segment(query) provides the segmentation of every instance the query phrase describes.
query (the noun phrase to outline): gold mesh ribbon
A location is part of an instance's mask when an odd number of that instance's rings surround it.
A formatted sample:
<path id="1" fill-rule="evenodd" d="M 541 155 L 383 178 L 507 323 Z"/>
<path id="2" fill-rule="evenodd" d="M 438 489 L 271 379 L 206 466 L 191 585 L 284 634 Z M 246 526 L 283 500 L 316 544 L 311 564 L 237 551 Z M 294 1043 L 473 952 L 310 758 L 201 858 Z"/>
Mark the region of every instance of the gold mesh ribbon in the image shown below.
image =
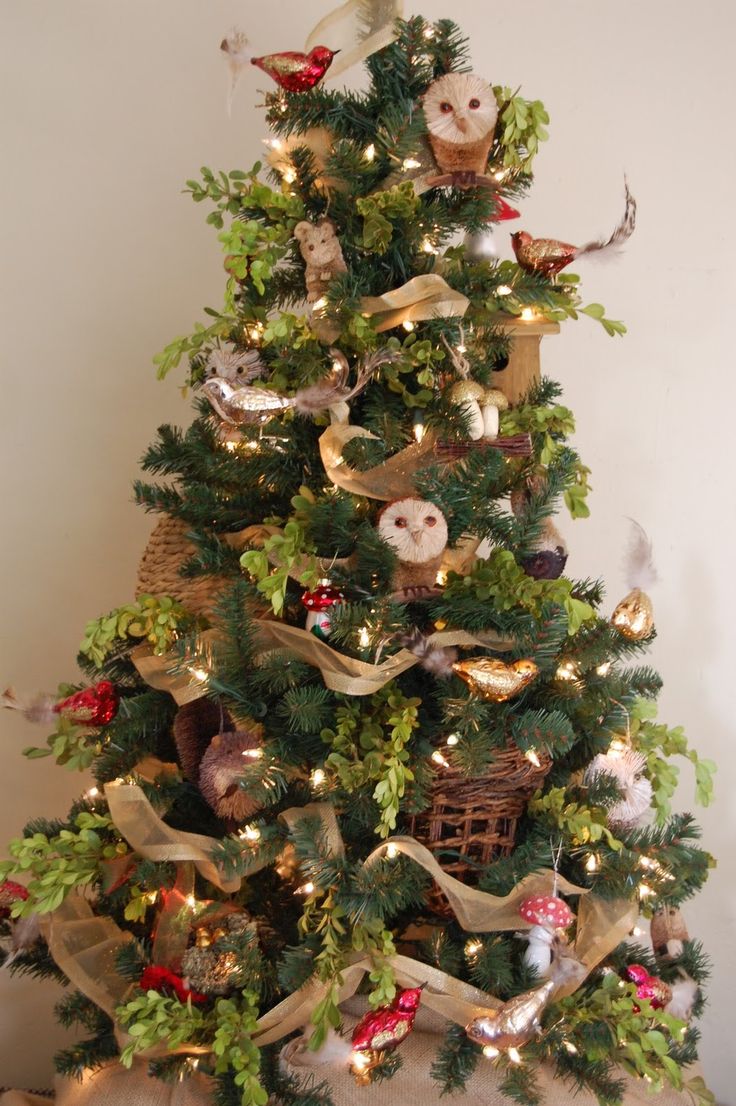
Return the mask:
<path id="1" fill-rule="evenodd" d="M 410 321 L 420 321 L 440 317 L 464 316 L 469 304 L 468 298 L 450 287 L 441 275 L 432 273 L 415 277 L 401 286 L 377 297 L 363 297 L 360 302 L 361 313 L 374 318 L 376 331 L 381 332 Z"/>
<path id="2" fill-rule="evenodd" d="M 329 68 L 324 79 L 328 81 L 339 76 L 355 64 L 363 61 L 395 40 L 394 21 L 403 15 L 403 0 L 349 0 L 320 20 L 310 33 L 305 44 L 305 53 L 319 44 L 341 52 Z"/>
<path id="3" fill-rule="evenodd" d="M 134 851 L 147 858 L 159 862 L 173 862 L 192 861 L 202 876 L 227 894 L 238 892 L 241 885 L 241 878 L 226 879 L 211 858 L 211 852 L 217 843 L 214 838 L 172 829 L 161 820 L 138 785 L 112 782 L 105 785 L 105 796 L 108 803 L 111 817 L 117 829 Z"/>
<path id="4" fill-rule="evenodd" d="M 115 1010 L 126 998 L 132 985 L 117 972 L 116 956 L 120 948 L 133 939 L 132 934 L 121 930 L 111 918 L 96 916 L 85 898 L 73 893 L 50 915 L 42 920 L 42 931 L 53 959 L 74 986 L 110 1016 L 114 1016 Z"/>
<path id="5" fill-rule="evenodd" d="M 462 928 L 470 932 L 482 932 L 529 929 L 533 925 L 519 916 L 519 907 L 526 898 L 550 894 L 555 876 L 552 870 L 542 869 L 525 877 L 507 896 L 498 897 L 468 886 L 446 872 L 427 848 L 411 836 L 394 836 L 374 850 L 365 861 L 366 867 L 385 856 L 386 848 L 389 844 L 428 872 L 446 896 L 454 914 Z M 558 890 L 568 895 L 588 895 L 589 891 L 557 876 Z"/>
<path id="6" fill-rule="evenodd" d="M 182 658 L 175 654 L 154 655 L 148 646 L 142 645 L 132 650 L 130 656 L 136 669 L 145 682 L 152 688 L 169 692 L 180 707 L 202 697 L 205 693 L 202 682 L 197 680 L 191 672 L 181 671 Z M 207 632 L 200 637 L 207 638 Z"/>
<path id="7" fill-rule="evenodd" d="M 326 687 L 335 692 L 356 696 L 373 694 L 401 673 L 419 663 L 419 657 L 405 648 L 378 664 L 372 664 L 341 654 L 306 630 L 274 621 L 258 621 L 258 644 L 268 647 L 285 649 L 306 663 L 319 668 Z M 479 638 L 462 631 L 443 631 L 429 635 L 428 642 L 438 648 L 454 646 L 483 647 L 503 650 L 512 647 L 513 642 L 489 631 Z"/>
<path id="8" fill-rule="evenodd" d="M 110 919 L 96 917 L 85 899 L 75 894 L 69 897 L 45 923 L 45 932 L 53 958 L 75 986 L 110 1015 L 126 999 L 131 985 L 115 971 L 115 953 L 130 937 Z M 550 891 L 555 876 L 551 870 L 541 870 L 526 877 L 509 895 L 499 897 L 468 887 L 444 872 L 429 851 L 412 838 L 399 836 L 382 843 L 365 861 L 366 866 L 377 861 L 390 845 L 423 867 L 443 889 L 461 926 L 474 933 L 529 928 L 517 913 L 523 898 Z M 241 880 L 226 883 L 205 853 L 217 843 L 213 839 L 169 829 L 154 813 L 143 793 L 130 785 L 112 784 L 105 788 L 113 819 L 130 844 L 144 855 L 155 859 L 192 860 L 209 881 L 226 891 L 237 890 Z M 585 971 L 557 990 L 557 997 L 574 992 L 584 977 L 627 935 L 636 920 L 637 907 L 626 899 L 603 903 L 585 890 L 559 877 L 558 886 L 564 893 L 581 895 L 575 953 Z M 428 965 L 399 954 L 389 960 L 401 987 L 427 984 L 422 1003 L 461 1026 L 501 1005 L 498 999 Z M 258 1020 L 254 1041 L 258 1046 L 273 1043 L 307 1024 L 316 1005 L 324 998 L 331 984 L 312 978 Z M 344 850 L 334 809 L 330 803 L 317 803 L 288 810 L 280 816 L 291 830 L 304 817 L 319 817 L 329 851 L 336 856 Z M 364 974 L 374 968 L 369 958 L 356 957 L 340 975 L 340 1002 L 354 995 Z M 136 842 L 140 824 L 146 827 L 141 849 Z M 128 824 L 127 832 L 122 829 L 115 812 Z M 157 841 L 153 832 L 157 825 L 162 840 Z M 185 1044 L 180 1051 L 194 1051 Z"/>
<path id="9" fill-rule="evenodd" d="M 361 427 L 342 423 L 334 423 L 320 436 L 319 443 L 320 455 L 328 478 L 337 486 L 353 494 L 383 501 L 390 501 L 415 494 L 414 479 L 419 471 L 428 467 L 434 460 L 434 441 L 432 435 L 426 433 L 421 443 L 413 444 L 394 455 L 381 464 L 362 472 L 353 469 L 345 463 L 343 456 L 344 446 L 356 437 L 378 440 L 377 436 Z"/>

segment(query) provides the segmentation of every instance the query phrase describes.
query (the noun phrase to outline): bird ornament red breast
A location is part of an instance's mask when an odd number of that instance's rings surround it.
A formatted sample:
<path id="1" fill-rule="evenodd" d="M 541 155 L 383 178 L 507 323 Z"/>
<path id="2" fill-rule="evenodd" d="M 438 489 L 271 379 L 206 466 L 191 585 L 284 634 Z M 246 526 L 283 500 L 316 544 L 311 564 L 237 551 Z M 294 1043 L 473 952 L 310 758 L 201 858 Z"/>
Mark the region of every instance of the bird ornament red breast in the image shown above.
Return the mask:
<path id="1" fill-rule="evenodd" d="M 549 238 L 535 238 L 525 231 L 518 231 L 511 235 L 512 246 L 519 266 L 525 271 L 551 277 L 556 275 L 574 260 L 586 254 L 612 251 L 621 246 L 631 235 L 635 229 L 636 215 L 636 203 L 626 183 L 625 188 L 626 202 L 624 215 L 613 232 L 608 238 L 595 240 L 579 247 L 563 241 Z"/>
<path id="2" fill-rule="evenodd" d="M 290 92 L 304 92 L 313 88 L 326 74 L 337 51 L 333 51 L 324 46 L 317 45 L 308 53 L 293 51 L 285 51 L 251 58 L 251 63 L 259 68 L 272 78 L 282 88 Z"/>
<path id="3" fill-rule="evenodd" d="M 372 1011 L 368 1011 L 355 1027 L 352 1036 L 353 1049 L 359 1052 L 370 1051 L 382 1052 L 392 1049 L 402 1042 L 411 1032 L 420 1003 L 423 987 L 400 990 L 391 1003 Z"/>

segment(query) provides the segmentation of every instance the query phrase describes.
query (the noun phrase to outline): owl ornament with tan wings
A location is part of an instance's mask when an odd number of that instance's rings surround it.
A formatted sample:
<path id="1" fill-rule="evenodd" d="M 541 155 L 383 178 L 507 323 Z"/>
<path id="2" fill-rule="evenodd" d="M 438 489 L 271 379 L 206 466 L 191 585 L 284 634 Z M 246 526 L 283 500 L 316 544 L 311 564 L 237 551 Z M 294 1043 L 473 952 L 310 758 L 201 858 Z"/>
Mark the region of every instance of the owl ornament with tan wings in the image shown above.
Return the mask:
<path id="1" fill-rule="evenodd" d="M 450 72 L 435 80 L 428 88 L 423 98 L 423 106 L 429 141 L 440 175 L 427 179 L 428 186 L 450 185 L 463 188 L 485 183 L 495 189 L 495 182 L 484 177 L 498 119 L 498 107 L 493 89 L 487 81 L 474 74 Z"/>
<path id="2" fill-rule="evenodd" d="M 397 554 L 398 562 L 391 583 L 394 594 L 401 594 L 405 597 L 419 596 L 435 588 L 437 574 L 441 566 L 448 539 L 448 529 L 446 520 L 441 510 L 432 502 L 409 496 L 389 503 L 380 513 L 377 523 L 378 535 Z"/>

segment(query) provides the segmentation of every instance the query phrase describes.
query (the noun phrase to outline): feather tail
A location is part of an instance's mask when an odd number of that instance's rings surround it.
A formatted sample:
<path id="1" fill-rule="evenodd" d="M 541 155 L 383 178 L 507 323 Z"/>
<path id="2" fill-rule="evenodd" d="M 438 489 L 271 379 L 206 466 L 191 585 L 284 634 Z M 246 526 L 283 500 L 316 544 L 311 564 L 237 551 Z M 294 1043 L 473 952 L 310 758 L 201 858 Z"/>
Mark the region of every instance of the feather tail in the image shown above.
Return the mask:
<path id="1" fill-rule="evenodd" d="M 576 251 L 576 258 L 583 255 L 605 251 L 609 255 L 618 251 L 634 232 L 636 221 L 637 204 L 629 188 L 628 183 L 625 178 L 625 211 L 619 223 L 609 237 L 588 242 Z"/>
<path id="2" fill-rule="evenodd" d="M 651 541 L 645 531 L 635 520 L 630 519 L 632 528 L 627 551 L 625 557 L 625 578 L 630 589 L 638 588 L 645 592 L 658 581 L 658 576 L 654 561 L 653 549 Z"/>
<path id="3" fill-rule="evenodd" d="M 228 69 L 227 112 L 229 117 L 232 112 L 232 105 L 235 91 L 243 71 L 251 62 L 254 55 L 249 46 L 248 40 L 245 34 L 237 28 L 233 28 L 221 42 L 220 48 L 225 56 Z"/>

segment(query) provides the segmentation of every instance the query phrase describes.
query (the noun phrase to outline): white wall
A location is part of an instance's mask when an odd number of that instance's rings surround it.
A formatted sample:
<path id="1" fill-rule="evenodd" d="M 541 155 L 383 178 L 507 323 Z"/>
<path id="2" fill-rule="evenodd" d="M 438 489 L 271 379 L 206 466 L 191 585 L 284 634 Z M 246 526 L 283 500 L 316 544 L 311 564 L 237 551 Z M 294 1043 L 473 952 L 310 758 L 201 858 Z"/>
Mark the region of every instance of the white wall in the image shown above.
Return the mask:
<path id="1" fill-rule="evenodd" d="M 0 678 L 30 692 L 74 676 L 74 655 L 84 622 L 128 598 L 150 521 L 129 502 L 136 461 L 161 421 L 188 417 L 174 380 L 158 385 L 149 358 L 173 336 L 187 331 L 204 304 L 219 304 L 222 282 L 219 248 L 199 209 L 179 189 L 200 165 L 247 168 L 259 154 L 264 128 L 253 106 L 267 78 L 245 77 L 231 120 L 224 113 L 224 71 L 217 47 L 223 32 L 237 21 L 261 50 L 297 47 L 332 2 L 245 4 L 230 0 L 0 0 L 0 46 L 3 395 L 2 412 L 3 545 Z M 639 227 L 623 259 L 613 267 L 580 266 L 588 294 L 630 325 L 626 341 L 608 339 L 590 320 L 570 324 L 544 347 L 545 370 L 563 381 L 579 422 L 578 444 L 593 470 L 593 518 L 565 527 L 573 549 L 570 571 L 607 577 L 612 602 L 624 592 L 620 564 L 627 515 L 640 519 L 655 539 L 662 581 L 655 594 L 659 639 L 652 657 L 666 678 L 662 716 L 683 723 L 702 752 L 719 760 L 718 805 L 701 816 L 707 846 L 721 858 L 707 889 L 686 913 L 692 934 L 704 938 L 716 961 L 703 1048 L 707 1074 L 722 1103 L 736 1106 L 731 1084 L 732 1012 L 728 946 L 734 919 L 732 692 L 734 678 L 732 552 L 736 534 L 727 448 L 732 383 L 733 215 L 732 4 L 714 0 L 696 9 L 682 0 L 621 0 L 614 4 L 520 0 L 504 5 L 426 0 L 425 15 L 455 17 L 471 36 L 476 70 L 544 100 L 552 115 L 551 139 L 539 160 L 536 189 L 523 208 L 523 227 L 577 242 L 608 230 L 619 216 L 624 169 L 640 204 Z M 0 987 L 0 1084 L 47 1085 L 60 1032 L 52 1026 L 50 988 L 1 977 Z M 36 736 L 17 717 L 2 717 L 3 788 L 0 794 L 0 842 L 19 830 L 29 813 L 62 813 L 80 783 L 46 762 L 28 763 L 19 751 Z M 691 803 L 688 776 L 681 804 Z"/>

